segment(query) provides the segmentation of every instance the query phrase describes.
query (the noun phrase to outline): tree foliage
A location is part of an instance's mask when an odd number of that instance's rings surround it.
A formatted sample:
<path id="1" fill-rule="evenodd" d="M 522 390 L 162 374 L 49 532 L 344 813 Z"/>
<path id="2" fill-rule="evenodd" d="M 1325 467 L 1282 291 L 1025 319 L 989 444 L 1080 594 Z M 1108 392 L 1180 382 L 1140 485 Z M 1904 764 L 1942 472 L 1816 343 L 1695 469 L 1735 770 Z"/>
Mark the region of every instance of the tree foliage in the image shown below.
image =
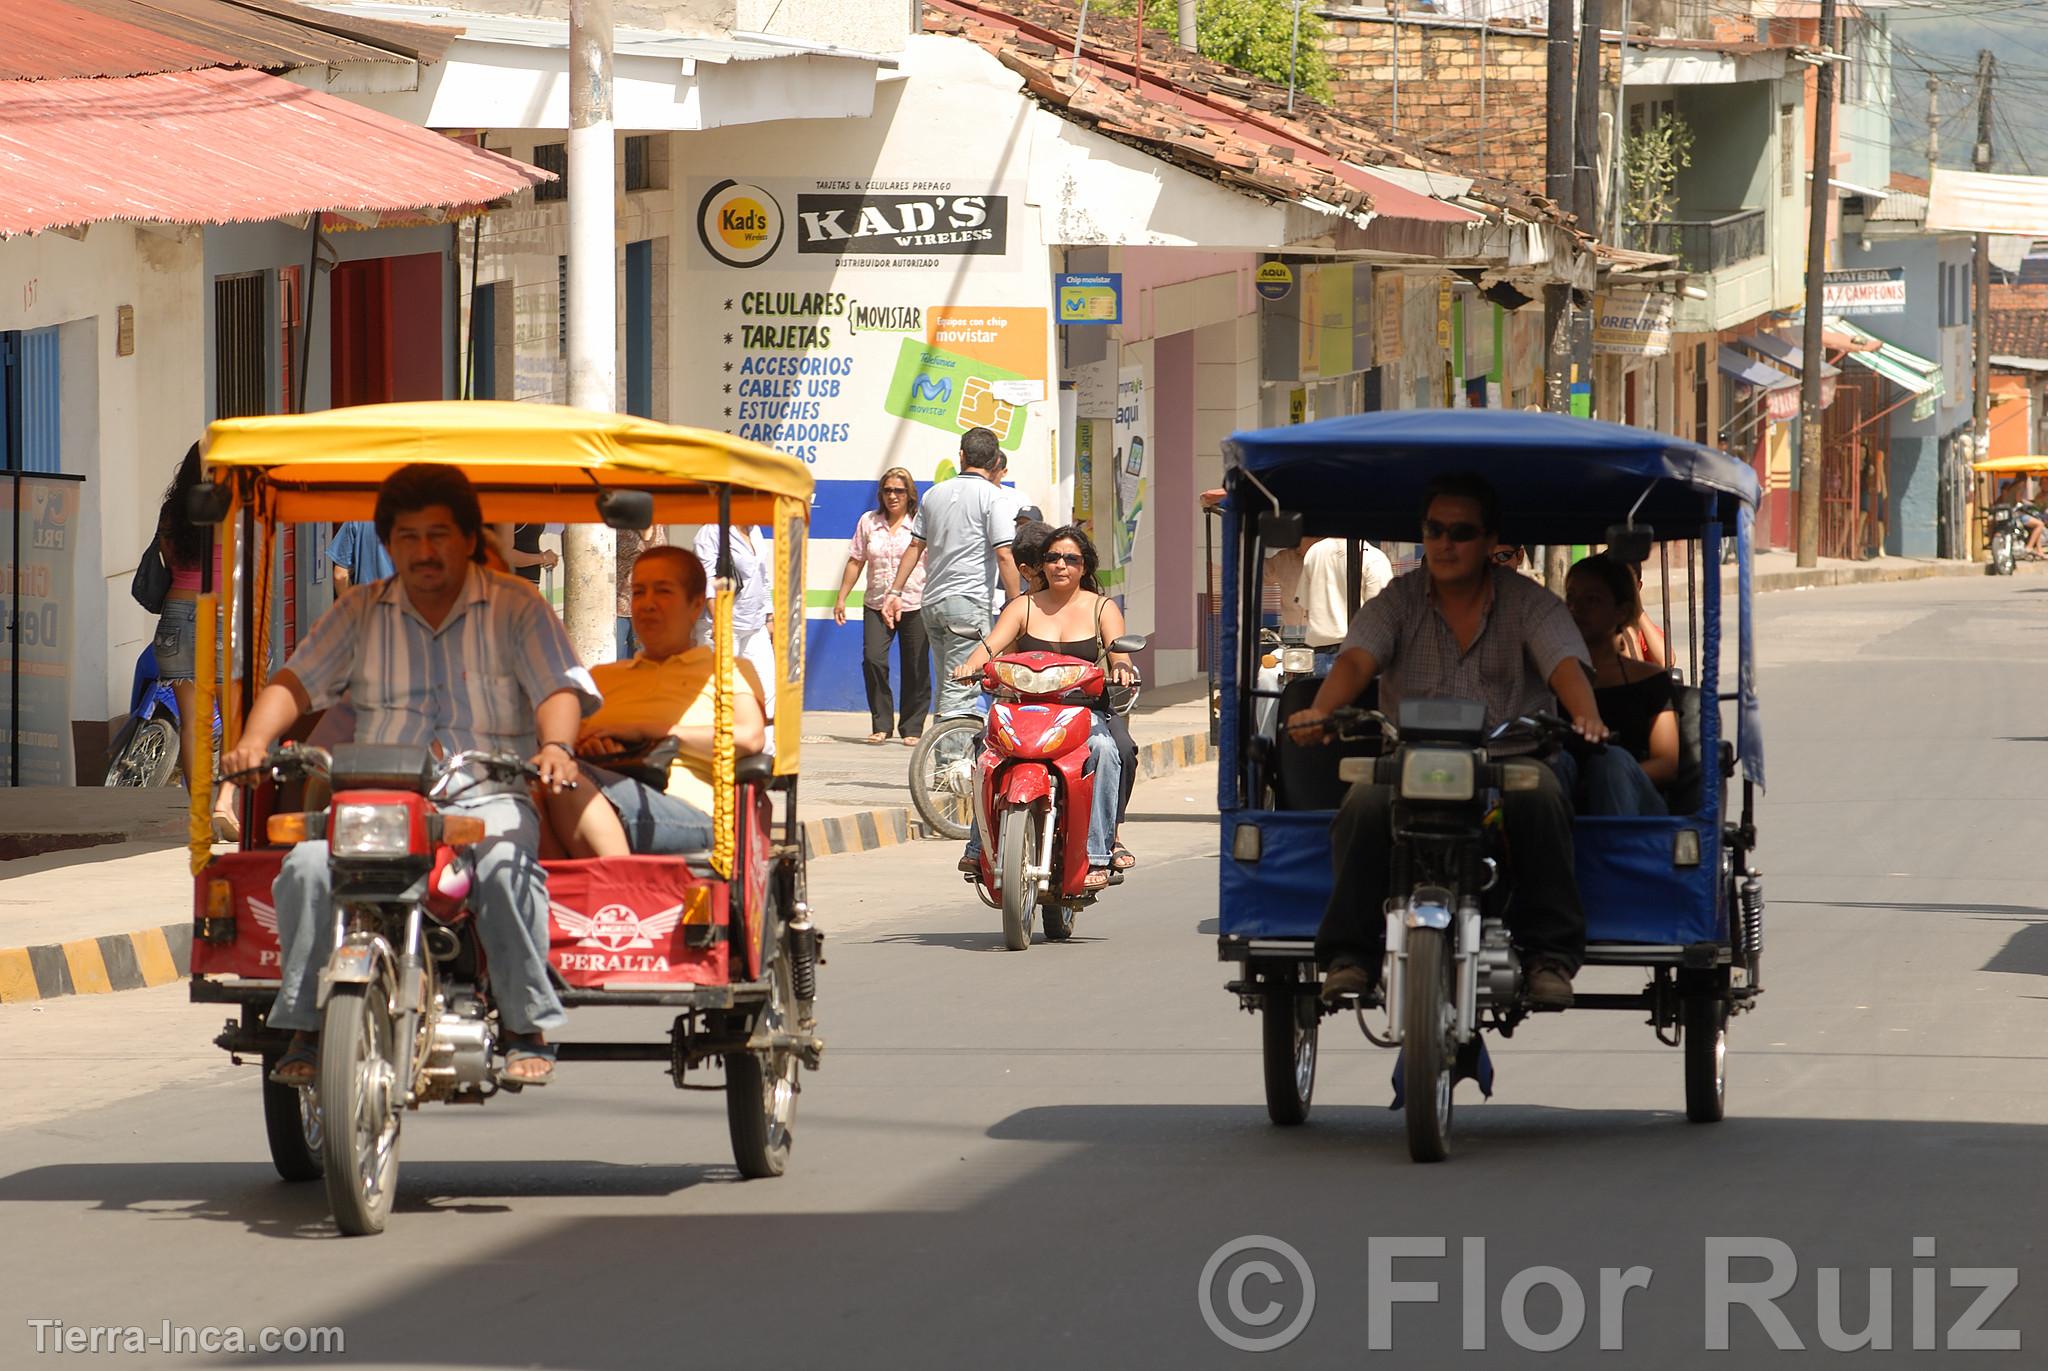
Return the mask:
<path id="1" fill-rule="evenodd" d="M 1197 13 L 1197 48 L 1201 55 L 1285 86 L 1289 82 L 1291 61 L 1296 90 L 1304 97 L 1324 103 L 1330 99 L 1330 64 L 1322 46 L 1327 33 L 1323 19 L 1307 2 L 1300 6 L 1298 51 L 1295 44 L 1296 7 L 1292 0 L 1200 0 Z M 1147 28 L 1178 38 L 1178 7 L 1174 0 L 1146 0 L 1144 17 Z M 1138 9 L 1138 0 L 1090 0 L 1089 14 L 1131 19 Z"/>
<path id="2" fill-rule="evenodd" d="M 1623 149 L 1623 173 L 1626 190 L 1624 220 L 1646 227 L 1661 223 L 1676 210 L 1673 192 L 1678 173 L 1690 166 L 1694 135 L 1688 123 L 1676 114 L 1666 113 L 1628 135 Z"/>

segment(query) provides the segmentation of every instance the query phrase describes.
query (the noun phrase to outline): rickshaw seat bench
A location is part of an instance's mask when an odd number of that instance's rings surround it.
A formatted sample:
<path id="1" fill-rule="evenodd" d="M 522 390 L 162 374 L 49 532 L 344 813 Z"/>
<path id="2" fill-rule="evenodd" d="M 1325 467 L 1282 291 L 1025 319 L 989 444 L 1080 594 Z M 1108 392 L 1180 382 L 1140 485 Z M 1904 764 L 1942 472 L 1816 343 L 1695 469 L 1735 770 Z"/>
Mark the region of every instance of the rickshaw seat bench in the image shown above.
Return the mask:
<path id="1" fill-rule="evenodd" d="M 1574 821 L 1577 872 L 1591 942 L 1668 945 L 1716 941 L 1725 935 L 1718 885 L 1718 834 L 1712 822 L 1696 817 L 1588 818 Z M 1219 932 L 1225 936 L 1312 939 L 1320 923 L 1332 881 L 1330 831 L 1335 811 L 1243 811 L 1223 816 Z M 1234 855 L 1234 828 L 1246 822 L 1260 827 L 1260 856 L 1256 862 L 1240 862 Z M 1700 838 L 1701 860 L 1698 867 L 1678 868 L 1672 862 L 1677 833 L 1693 828 Z"/>

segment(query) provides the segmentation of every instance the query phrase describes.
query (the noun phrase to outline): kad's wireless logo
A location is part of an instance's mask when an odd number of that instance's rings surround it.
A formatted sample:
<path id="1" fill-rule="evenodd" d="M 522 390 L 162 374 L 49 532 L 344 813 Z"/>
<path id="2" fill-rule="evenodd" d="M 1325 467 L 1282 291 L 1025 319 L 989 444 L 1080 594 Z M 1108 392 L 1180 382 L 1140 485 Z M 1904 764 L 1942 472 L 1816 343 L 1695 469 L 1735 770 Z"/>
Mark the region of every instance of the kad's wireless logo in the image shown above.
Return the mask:
<path id="1" fill-rule="evenodd" d="M 784 217 L 779 203 L 763 188 L 729 179 L 714 185 L 700 201 L 697 224 L 700 241 L 713 258 L 726 265 L 739 268 L 755 267 L 772 256 L 780 245 L 784 231 Z"/>

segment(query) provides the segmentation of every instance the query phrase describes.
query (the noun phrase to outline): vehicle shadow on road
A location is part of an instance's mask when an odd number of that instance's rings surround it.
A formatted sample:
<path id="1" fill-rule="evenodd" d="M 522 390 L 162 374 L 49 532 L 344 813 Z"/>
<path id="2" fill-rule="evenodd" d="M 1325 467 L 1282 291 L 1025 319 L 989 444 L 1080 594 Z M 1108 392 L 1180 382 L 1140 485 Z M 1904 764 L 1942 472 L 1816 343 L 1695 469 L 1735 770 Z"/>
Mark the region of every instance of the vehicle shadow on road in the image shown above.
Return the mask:
<path id="1" fill-rule="evenodd" d="M 256 1236 L 289 1239 L 336 1238 L 322 1183 L 286 1184 L 266 1165 L 238 1162 L 65 1164 L 34 1168 L 0 1178 L 0 1203 L 88 1204 L 98 1211 L 130 1211 L 161 1220 L 202 1220 L 240 1225 Z M 710 1181 L 738 1179 L 732 1166 L 638 1166 L 589 1161 L 409 1161 L 402 1165 L 394 1214 L 505 1213 L 511 1204 L 478 1204 L 473 1201 L 542 1198 L 667 1198 Z"/>
<path id="2" fill-rule="evenodd" d="M 1007 952 L 1001 931 L 991 929 L 952 932 L 926 931 L 887 934 L 869 939 L 850 939 L 846 941 L 882 945 L 909 945 L 978 952 Z M 1103 939 L 1076 934 L 1066 941 L 1070 944 L 1086 944 L 1099 942 Z M 1033 947 L 1051 945 L 1042 933 L 1034 933 Z"/>

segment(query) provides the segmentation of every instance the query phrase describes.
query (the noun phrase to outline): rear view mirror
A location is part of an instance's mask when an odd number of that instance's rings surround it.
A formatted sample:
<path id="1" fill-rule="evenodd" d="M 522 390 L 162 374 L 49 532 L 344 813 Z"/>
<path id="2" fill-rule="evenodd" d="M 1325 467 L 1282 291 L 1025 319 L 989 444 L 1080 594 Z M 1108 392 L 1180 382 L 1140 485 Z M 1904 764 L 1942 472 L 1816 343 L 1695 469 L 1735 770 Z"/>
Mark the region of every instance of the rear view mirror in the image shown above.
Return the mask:
<path id="1" fill-rule="evenodd" d="M 1272 511 L 1260 514 L 1258 528 L 1261 543 L 1269 550 L 1289 550 L 1297 548 L 1304 539 L 1303 520 L 1300 512 L 1284 511 Z"/>
<path id="2" fill-rule="evenodd" d="M 224 484 L 205 480 L 187 492 L 185 503 L 185 516 L 190 523 L 200 526 L 209 526 L 219 523 L 227 514 L 231 501 L 231 492 Z"/>
<path id="3" fill-rule="evenodd" d="M 1108 645 L 1109 651 L 1121 654 L 1131 654 L 1144 650 L 1148 640 L 1145 635 L 1125 635 L 1114 640 Z"/>
<path id="4" fill-rule="evenodd" d="M 654 496 L 645 490 L 618 489 L 606 491 L 600 494 L 597 502 L 600 515 L 606 525 L 616 530 L 643 531 L 652 525 L 654 514 Z"/>
<path id="5" fill-rule="evenodd" d="M 1618 560 L 1633 564 L 1639 564 L 1647 560 L 1655 539 L 1654 531 L 1650 526 L 1630 523 L 1609 526 L 1605 535 L 1609 555 Z"/>

